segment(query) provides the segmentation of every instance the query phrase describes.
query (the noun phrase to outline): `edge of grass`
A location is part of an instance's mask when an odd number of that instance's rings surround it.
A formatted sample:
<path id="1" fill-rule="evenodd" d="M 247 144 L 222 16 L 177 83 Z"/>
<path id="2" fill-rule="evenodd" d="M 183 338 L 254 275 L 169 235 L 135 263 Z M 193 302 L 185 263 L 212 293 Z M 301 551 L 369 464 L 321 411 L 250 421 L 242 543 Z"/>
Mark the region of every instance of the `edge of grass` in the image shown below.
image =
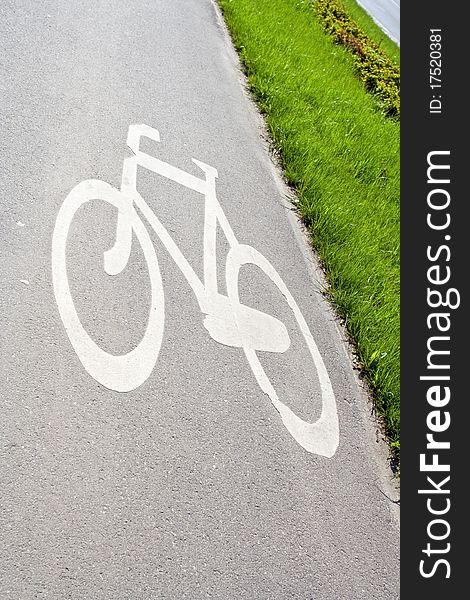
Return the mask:
<path id="1" fill-rule="evenodd" d="M 264 118 L 274 152 L 282 169 L 286 182 L 294 191 L 297 199 L 296 206 L 309 231 L 329 284 L 328 296 L 345 326 L 360 364 L 362 377 L 369 385 L 377 416 L 389 443 L 391 467 L 396 473 L 399 469 L 400 432 L 399 388 L 399 123 L 384 116 L 376 99 L 366 92 L 354 71 L 353 57 L 346 49 L 334 44 L 316 19 L 309 0 L 217 0 L 246 77 L 249 89 Z"/>

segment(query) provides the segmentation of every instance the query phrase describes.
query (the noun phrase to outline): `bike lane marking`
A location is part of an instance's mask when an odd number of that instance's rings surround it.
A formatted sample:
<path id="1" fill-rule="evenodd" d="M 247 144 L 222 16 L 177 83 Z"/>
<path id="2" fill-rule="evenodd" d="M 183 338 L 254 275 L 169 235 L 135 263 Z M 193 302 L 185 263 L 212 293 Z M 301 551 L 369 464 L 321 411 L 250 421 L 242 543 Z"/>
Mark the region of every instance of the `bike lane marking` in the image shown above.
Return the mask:
<path id="1" fill-rule="evenodd" d="M 284 282 L 270 262 L 254 248 L 239 243 L 216 197 L 215 188 L 216 168 L 192 159 L 205 172 L 206 181 L 139 151 L 139 143 L 142 135 L 160 142 L 158 131 L 146 125 L 130 125 L 127 141 L 135 156 L 124 160 L 121 191 L 100 180 L 87 180 L 73 187 L 59 210 L 53 235 L 52 250 L 52 270 L 54 291 L 62 320 L 71 343 L 86 371 L 106 388 L 121 392 L 129 392 L 143 384 L 150 375 L 157 361 L 163 336 L 165 314 L 163 285 L 155 249 L 145 226 L 134 207 L 134 202 L 161 240 L 194 291 L 202 312 L 207 315 L 204 324 L 211 338 L 224 345 L 242 348 L 258 384 L 280 414 L 283 424 L 298 443 L 306 450 L 329 458 L 334 455 L 339 443 L 339 427 L 335 399 L 328 373 L 304 317 Z M 75 214 L 82 205 L 90 200 L 104 200 L 118 209 L 115 245 L 104 254 L 104 270 L 110 275 L 118 274 L 126 267 L 131 253 L 133 232 L 140 243 L 147 265 L 151 283 L 151 303 L 146 331 L 136 347 L 125 355 L 113 355 L 102 350 L 83 328 L 74 305 L 67 277 L 66 250 L 68 231 Z M 291 346 L 286 326 L 276 318 L 241 304 L 238 289 L 239 268 L 246 264 L 258 266 L 283 295 L 293 313 L 311 356 L 320 385 L 322 408 L 321 416 L 313 424 L 303 420 L 281 401 L 258 359 L 256 351 L 283 353 Z M 136 178 L 139 165 L 205 195 L 204 258 L 205 283 L 201 282 L 165 228 L 137 191 Z M 230 246 L 226 264 L 227 297 L 218 293 L 217 287 L 215 247 L 217 221 L 221 226 Z"/>

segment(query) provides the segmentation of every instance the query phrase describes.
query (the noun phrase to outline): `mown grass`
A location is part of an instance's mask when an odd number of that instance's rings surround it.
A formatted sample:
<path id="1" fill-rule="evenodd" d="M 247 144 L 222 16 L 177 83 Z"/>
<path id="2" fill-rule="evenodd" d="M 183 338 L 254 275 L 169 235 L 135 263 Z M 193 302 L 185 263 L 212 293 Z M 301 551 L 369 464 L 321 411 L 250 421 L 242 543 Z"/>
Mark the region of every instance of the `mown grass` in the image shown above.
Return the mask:
<path id="1" fill-rule="evenodd" d="M 377 99 L 367 93 L 355 73 L 353 58 L 344 47 L 336 45 L 320 25 L 308 0 L 218 0 L 246 73 L 250 89 L 262 112 L 287 181 L 296 191 L 298 209 L 309 227 L 314 245 L 322 261 L 330 286 L 327 292 L 344 322 L 355 345 L 364 375 L 371 385 L 377 409 L 383 420 L 392 448 L 399 452 L 400 415 L 399 406 L 399 128 L 397 121 L 386 117 Z"/>

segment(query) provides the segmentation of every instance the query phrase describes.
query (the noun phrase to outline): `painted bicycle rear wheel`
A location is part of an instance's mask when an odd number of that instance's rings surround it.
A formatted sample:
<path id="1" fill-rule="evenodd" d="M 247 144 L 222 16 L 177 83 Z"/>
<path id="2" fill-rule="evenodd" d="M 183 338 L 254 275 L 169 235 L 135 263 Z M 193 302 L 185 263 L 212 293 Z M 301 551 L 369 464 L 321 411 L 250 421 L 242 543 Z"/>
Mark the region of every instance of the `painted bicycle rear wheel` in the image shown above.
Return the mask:
<path id="1" fill-rule="evenodd" d="M 227 291 L 233 308 L 235 312 L 235 318 L 241 320 L 241 311 L 237 317 L 237 307 L 241 306 L 239 295 L 239 276 L 240 268 L 244 265 L 253 265 L 259 268 L 274 284 L 283 295 L 293 315 L 298 328 L 301 334 L 300 338 L 305 342 L 311 360 L 318 378 L 322 407 L 320 417 L 314 422 L 306 421 L 293 412 L 287 405 L 280 400 L 258 357 L 257 352 L 252 346 L 248 336 L 243 341 L 243 349 L 250 366 L 262 391 L 268 395 L 281 417 L 283 424 L 295 440 L 307 451 L 330 458 L 334 455 L 339 443 L 339 427 L 335 397 L 329 376 L 323 360 L 308 326 L 295 300 L 282 279 L 270 262 L 260 253 L 255 249 L 246 245 L 239 245 L 231 248 L 227 257 L 226 270 Z M 243 332 L 243 327 L 240 322 L 238 329 Z"/>

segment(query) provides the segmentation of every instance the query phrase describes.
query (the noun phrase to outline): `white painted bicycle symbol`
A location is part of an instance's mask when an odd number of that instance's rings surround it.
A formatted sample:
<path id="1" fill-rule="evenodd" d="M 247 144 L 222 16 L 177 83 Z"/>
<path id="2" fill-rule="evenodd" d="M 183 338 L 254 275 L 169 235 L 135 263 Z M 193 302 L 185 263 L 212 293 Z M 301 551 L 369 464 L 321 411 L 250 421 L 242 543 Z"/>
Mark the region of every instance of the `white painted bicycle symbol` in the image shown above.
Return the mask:
<path id="1" fill-rule="evenodd" d="M 326 368 L 307 324 L 295 300 L 270 262 L 253 247 L 239 243 L 216 197 L 216 169 L 197 160 L 192 161 L 204 172 L 204 178 L 199 178 L 141 151 L 140 138 L 145 137 L 160 142 L 159 131 L 143 124 L 129 126 L 127 142 L 134 155 L 123 160 L 122 182 L 120 191 L 103 181 L 90 179 L 77 184 L 67 196 L 58 213 L 52 241 L 52 271 L 54 291 L 59 311 L 71 344 L 86 371 L 103 386 L 121 392 L 134 390 L 147 380 L 156 364 L 162 341 L 164 325 L 164 292 L 156 252 L 141 216 L 155 232 L 185 277 L 196 297 L 201 311 L 205 316 L 204 326 L 214 340 L 225 345 L 242 348 L 261 390 L 267 394 L 280 415 L 284 425 L 296 441 L 307 451 L 327 457 L 333 457 L 339 442 L 339 429 L 335 398 Z M 106 201 L 118 210 L 115 244 L 104 255 L 104 271 L 110 275 L 119 274 L 127 265 L 130 256 L 133 234 L 139 242 L 148 268 L 151 291 L 150 308 L 147 327 L 141 340 L 133 350 L 123 355 L 113 355 L 101 349 L 86 332 L 79 319 L 72 297 L 67 276 L 66 257 L 67 238 L 74 215 L 82 205 L 93 200 Z M 322 407 L 320 417 L 312 424 L 302 419 L 280 400 L 257 356 L 257 351 L 283 353 L 290 347 L 290 338 L 285 325 L 276 318 L 242 304 L 239 299 L 238 282 L 240 267 L 247 264 L 258 266 L 277 287 L 289 305 L 308 349 L 320 384 Z M 139 165 L 203 195 L 205 200 L 204 235 L 204 282 L 200 280 L 165 228 L 136 189 L 137 169 Z M 225 235 L 230 247 L 226 260 L 225 271 L 227 295 L 218 293 L 216 265 L 216 236 L 217 222 Z"/>

